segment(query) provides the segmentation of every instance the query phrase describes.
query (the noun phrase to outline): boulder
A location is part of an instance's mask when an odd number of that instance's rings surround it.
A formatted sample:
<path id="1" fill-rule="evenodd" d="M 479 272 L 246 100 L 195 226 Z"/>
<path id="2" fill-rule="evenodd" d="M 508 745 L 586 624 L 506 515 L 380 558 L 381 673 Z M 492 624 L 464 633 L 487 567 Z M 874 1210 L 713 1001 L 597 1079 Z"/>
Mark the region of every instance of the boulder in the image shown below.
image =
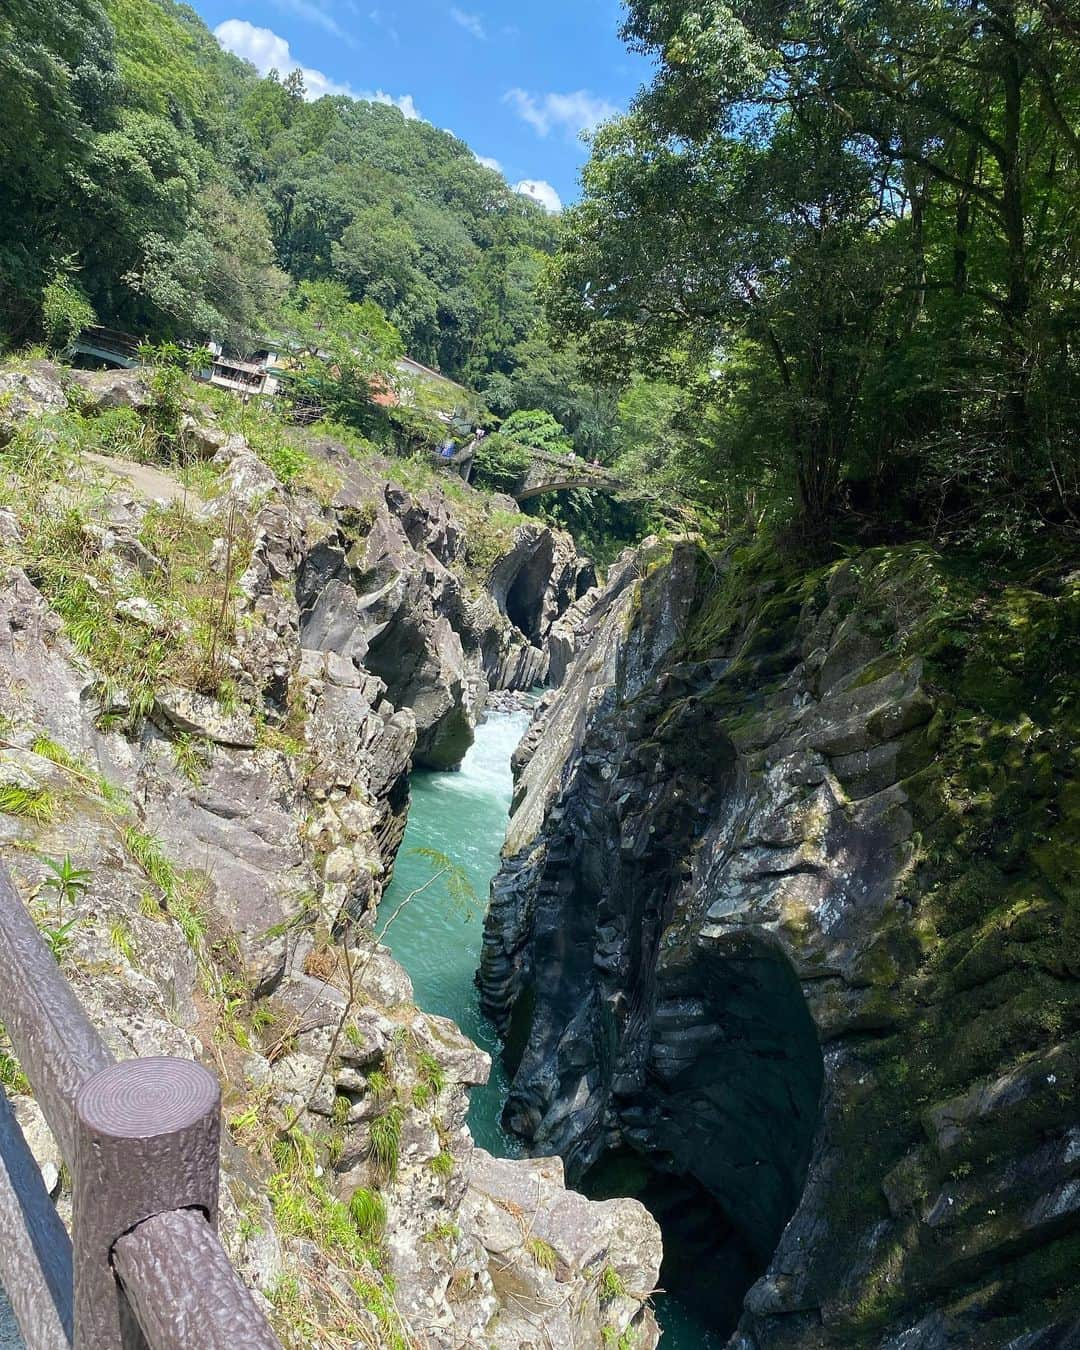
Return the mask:
<path id="1" fill-rule="evenodd" d="M 0 372 L 0 446 L 7 444 L 24 421 L 52 412 L 61 412 L 67 408 L 67 398 L 62 381 L 60 368 L 46 362 L 36 362 L 25 369 L 14 369 Z"/>
<path id="2" fill-rule="evenodd" d="M 253 749 L 256 743 L 256 731 L 254 721 L 244 709 L 228 709 L 218 700 L 172 684 L 160 690 L 155 697 L 154 713 L 163 723 L 181 733 L 194 736 L 224 746 L 242 749 Z"/>
<path id="3" fill-rule="evenodd" d="M 73 381 L 79 389 L 82 406 L 99 411 L 120 408 L 127 408 L 140 412 L 146 412 L 152 407 L 154 398 L 150 372 L 140 368 L 128 369 L 108 369 L 97 371 L 77 371 L 72 374 Z"/>

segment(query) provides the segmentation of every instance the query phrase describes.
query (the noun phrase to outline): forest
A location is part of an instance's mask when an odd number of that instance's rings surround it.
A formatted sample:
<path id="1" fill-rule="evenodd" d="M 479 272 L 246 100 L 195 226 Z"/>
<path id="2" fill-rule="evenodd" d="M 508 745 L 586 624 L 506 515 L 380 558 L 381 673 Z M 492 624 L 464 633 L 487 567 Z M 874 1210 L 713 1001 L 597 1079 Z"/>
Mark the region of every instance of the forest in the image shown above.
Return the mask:
<path id="1" fill-rule="evenodd" d="M 551 283 L 553 315 L 573 333 L 586 333 L 599 370 L 645 365 L 703 386 L 713 432 L 706 446 L 712 477 L 741 476 L 752 489 L 790 483 L 811 526 L 823 530 L 839 512 L 999 543 L 1076 523 L 1078 125 L 1080 120 L 1076 7 L 1056 0 L 935 4 L 869 0 L 854 5 L 630 3 L 624 36 L 658 59 L 658 75 L 628 116 L 601 132 L 585 177 L 585 201 L 571 212 Z"/>
<path id="2" fill-rule="evenodd" d="M 625 9 L 624 39 L 654 60 L 655 77 L 627 113 L 596 133 L 579 203 L 557 218 L 513 190 L 456 138 L 391 107 L 332 95 L 309 101 L 299 72 L 259 74 L 220 47 L 195 12 L 170 0 L 11 0 L 0 20 L 0 333 L 9 347 L 43 338 L 58 350 L 92 320 L 159 341 L 201 342 L 210 334 L 241 351 L 269 333 L 292 331 L 310 305 L 342 318 L 349 344 L 365 330 L 373 356 L 404 351 L 475 390 L 491 425 L 519 415 L 488 453 L 493 486 L 524 445 L 599 456 L 659 500 L 683 502 L 708 529 L 788 521 L 806 538 L 927 534 L 1004 553 L 1077 529 L 1077 259 L 1080 139 L 1079 16 L 1066 0 L 924 4 L 921 0 L 869 0 L 839 5 L 633 1 Z M 572 494 L 547 508 L 602 545 L 604 535 L 644 529 L 650 512 Z"/>
<path id="3" fill-rule="evenodd" d="M 253 68 L 223 50 L 194 11 L 172 1 L 14 0 L 0 15 L 0 330 L 9 348 L 44 339 L 59 352 L 85 323 L 98 323 L 159 343 L 200 343 L 213 336 L 241 353 L 285 329 L 292 336 L 304 311 L 334 314 L 339 346 L 366 333 L 370 372 L 385 371 L 387 359 L 401 350 L 475 389 L 494 419 L 522 409 L 548 412 L 544 432 L 591 455 L 612 452 L 618 399 L 583 379 L 573 344 L 555 351 L 541 313 L 536 281 L 559 241 L 559 222 L 480 163 L 462 141 L 392 107 L 337 96 L 308 101 L 299 71 L 260 78 Z"/>

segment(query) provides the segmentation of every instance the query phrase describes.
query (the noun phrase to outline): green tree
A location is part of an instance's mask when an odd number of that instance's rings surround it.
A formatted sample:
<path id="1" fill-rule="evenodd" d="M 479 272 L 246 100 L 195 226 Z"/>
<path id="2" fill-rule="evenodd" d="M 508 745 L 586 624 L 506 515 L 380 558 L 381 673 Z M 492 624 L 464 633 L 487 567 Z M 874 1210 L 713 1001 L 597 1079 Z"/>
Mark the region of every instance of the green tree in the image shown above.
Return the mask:
<path id="1" fill-rule="evenodd" d="M 657 75 L 627 118 L 600 133 L 585 178 L 585 201 L 568 214 L 566 242 L 549 276 L 548 301 L 553 323 L 587 337 L 589 360 L 600 371 L 646 370 L 691 385 L 707 371 L 730 395 L 713 473 L 728 473 L 733 445 L 782 443 L 806 519 L 820 532 L 849 491 L 884 498 L 906 490 L 905 512 L 919 514 L 918 496 L 937 495 L 936 512 L 981 519 L 987 498 L 1023 497 L 1029 515 L 1069 513 L 1076 480 L 1077 381 L 1066 354 L 1074 350 L 1078 91 L 1075 23 L 1057 6 L 1027 6 L 1000 0 L 924 4 L 916 0 L 876 0 L 856 5 L 717 3 L 704 8 L 677 0 L 628 5 L 627 39 L 657 59 Z"/>
<path id="2" fill-rule="evenodd" d="M 74 341 L 82 329 L 95 323 L 96 317 L 93 307 L 72 277 L 60 270 L 45 288 L 42 299 L 43 321 L 47 341 L 54 350 L 63 353 L 69 352 Z"/>
<path id="3" fill-rule="evenodd" d="M 40 313 L 40 295 L 62 259 L 76 253 L 80 211 L 76 185 L 96 127 L 105 123 L 119 95 L 112 29 L 96 0 L 10 0 L 0 12 L 0 326 L 17 336 L 25 334 Z"/>
<path id="4" fill-rule="evenodd" d="M 549 290 L 552 320 L 588 338 L 589 359 L 600 374 L 650 367 L 672 378 L 722 360 L 744 340 L 752 341 L 758 369 L 756 396 L 769 406 L 774 434 L 785 438 L 804 511 L 816 529 L 834 506 L 842 466 L 850 446 L 858 399 L 888 314 L 887 295 L 895 255 L 871 229 L 876 209 L 865 161 L 845 148 L 841 130 L 827 121 L 761 129 L 756 136 L 705 133 L 699 142 L 663 123 L 666 98 L 601 132 L 585 175 L 586 201 L 569 213 L 567 242 L 552 272 Z"/>
<path id="5" fill-rule="evenodd" d="M 297 396 L 313 398 L 333 417 L 367 430 L 378 418 L 372 396 L 397 390 L 400 379 L 395 365 L 404 353 L 399 334 L 374 302 L 352 303 L 341 283 L 302 281 L 283 308 L 283 325 L 297 348 L 296 366 L 290 382 Z"/>

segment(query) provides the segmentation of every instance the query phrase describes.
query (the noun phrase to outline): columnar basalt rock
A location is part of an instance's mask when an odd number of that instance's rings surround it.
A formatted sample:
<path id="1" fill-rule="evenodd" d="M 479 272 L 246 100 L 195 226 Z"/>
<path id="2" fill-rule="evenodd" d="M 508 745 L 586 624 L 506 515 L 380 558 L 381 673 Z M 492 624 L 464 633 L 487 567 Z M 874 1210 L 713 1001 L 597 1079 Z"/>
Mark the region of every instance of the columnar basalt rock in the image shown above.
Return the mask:
<path id="1" fill-rule="evenodd" d="M 1070 1109 L 1080 1015 L 1076 877 L 1068 862 L 1075 826 L 1068 767 L 1078 738 L 1058 699 L 1076 681 L 1066 653 L 1078 619 L 1076 578 L 980 590 L 921 549 L 880 551 L 801 575 L 767 563 L 713 562 L 683 546 L 666 566 L 640 562 L 574 614 L 576 659 L 521 747 L 515 810 L 486 925 L 481 984 L 485 1008 L 504 1030 L 513 1086 L 505 1120 L 535 1151 L 563 1155 L 573 1181 L 620 1148 L 718 1207 L 710 1238 L 694 1254 L 733 1286 L 708 1309 L 742 1350 L 853 1344 L 910 1347 L 1070 1344 L 1079 1311 L 1070 1269 L 1080 1236 L 1080 1161 Z"/>

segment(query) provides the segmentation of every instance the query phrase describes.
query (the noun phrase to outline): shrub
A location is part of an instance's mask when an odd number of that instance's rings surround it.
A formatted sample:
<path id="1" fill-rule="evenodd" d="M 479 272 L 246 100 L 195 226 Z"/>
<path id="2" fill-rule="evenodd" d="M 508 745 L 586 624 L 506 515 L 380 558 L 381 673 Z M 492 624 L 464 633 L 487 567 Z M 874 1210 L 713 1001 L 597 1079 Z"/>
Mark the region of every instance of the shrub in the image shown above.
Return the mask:
<path id="1" fill-rule="evenodd" d="M 66 273 L 58 272 L 45 288 L 42 298 L 42 318 L 49 347 L 56 352 L 69 352 L 82 329 L 96 322 L 96 315 L 91 304 L 79 286 Z"/>

